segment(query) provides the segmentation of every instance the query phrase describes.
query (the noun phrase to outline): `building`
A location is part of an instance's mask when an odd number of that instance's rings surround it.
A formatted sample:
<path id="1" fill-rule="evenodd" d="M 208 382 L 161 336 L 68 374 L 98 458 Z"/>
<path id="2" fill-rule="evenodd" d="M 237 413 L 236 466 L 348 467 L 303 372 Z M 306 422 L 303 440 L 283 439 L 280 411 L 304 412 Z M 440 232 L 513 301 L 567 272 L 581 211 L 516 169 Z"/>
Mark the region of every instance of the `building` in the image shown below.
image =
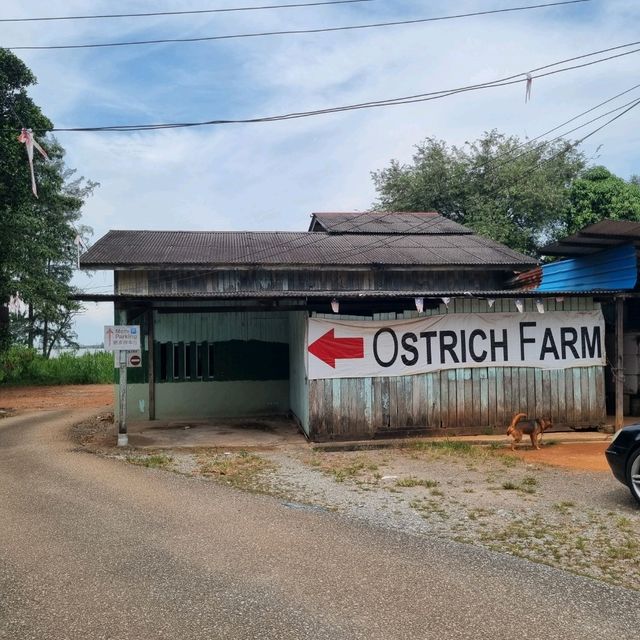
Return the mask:
<path id="1" fill-rule="evenodd" d="M 545 255 L 565 258 L 520 275 L 520 284 L 540 291 L 562 287 L 571 291 L 581 290 L 593 293 L 601 305 L 605 321 L 605 340 L 608 365 L 605 370 L 605 390 L 608 412 L 615 415 L 615 428 L 623 427 L 624 416 L 640 416 L 640 302 L 638 284 L 638 253 L 640 249 L 640 223 L 626 220 L 604 220 L 586 227 L 574 234 L 544 247 L 541 252 Z"/>
<path id="2" fill-rule="evenodd" d="M 557 423 L 589 427 L 604 422 L 604 352 L 601 308 L 591 292 L 541 291 L 512 284 L 516 275 L 536 268 L 537 262 L 433 212 L 413 213 L 313 213 L 308 232 L 109 231 L 81 257 L 82 269 L 113 269 L 115 292 L 108 296 L 83 295 L 84 300 L 113 300 L 117 324 L 140 324 L 143 340 L 142 368 L 129 370 L 128 416 L 132 419 L 208 418 L 290 413 L 311 440 L 349 439 L 415 432 L 448 434 L 503 429 L 515 412 L 552 416 Z"/>

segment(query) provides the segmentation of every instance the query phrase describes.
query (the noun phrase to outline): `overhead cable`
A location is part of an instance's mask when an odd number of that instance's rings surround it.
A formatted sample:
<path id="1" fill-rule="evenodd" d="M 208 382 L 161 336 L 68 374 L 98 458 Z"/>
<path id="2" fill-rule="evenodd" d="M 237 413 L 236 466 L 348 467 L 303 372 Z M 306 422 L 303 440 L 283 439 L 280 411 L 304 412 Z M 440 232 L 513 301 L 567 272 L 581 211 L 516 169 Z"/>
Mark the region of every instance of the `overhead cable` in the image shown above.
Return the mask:
<path id="1" fill-rule="evenodd" d="M 637 45 L 640 45 L 640 40 L 568 58 L 508 76 L 485 82 L 451 89 L 441 90 L 399 97 L 306 111 L 288 113 L 279 115 L 238 119 L 219 119 L 203 121 L 186 122 L 78 127 L 56 127 L 46 131 L 63 132 L 127 132 L 237 124 L 253 124 L 289 120 L 349 111 L 423 102 L 440 99 L 461 93 L 505 86 L 526 82 L 529 77 L 536 79 L 597 64 L 640 52 L 638 48 L 559 69 L 553 68 L 564 64 Z"/>
<path id="2" fill-rule="evenodd" d="M 59 16 L 5 18 L 0 18 L 0 23 L 29 22 L 56 21 L 85 20 L 129 18 L 148 17 L 193 15 L 220 13 L 257 11 L 262 10 L 268 10 L 311 7 L 330 5 L 337 5 L 373 2 L 377 0 L 327 0 L 315 2 L 265 5 L 193 10 L 165 11 L 133 13 L 102 14 Z"/>
<path id="3" fill-rule="evenodd" d="M 270 31 L 184 38 L 169 38 L 114 42 L 72 44 L 52 45 L 28 45 L 4 47 L 10 50 L 52 50 L 100 48 L 183 43 L 188 43 L 274 36 L 311 34 L 369 29 L 434 22 L 487 15 L 539 9 L 590 2 L 592 0 L 564 0 L 549 3 L 480 11 L 450 15 L 414 19 L 332 27 Z"/>

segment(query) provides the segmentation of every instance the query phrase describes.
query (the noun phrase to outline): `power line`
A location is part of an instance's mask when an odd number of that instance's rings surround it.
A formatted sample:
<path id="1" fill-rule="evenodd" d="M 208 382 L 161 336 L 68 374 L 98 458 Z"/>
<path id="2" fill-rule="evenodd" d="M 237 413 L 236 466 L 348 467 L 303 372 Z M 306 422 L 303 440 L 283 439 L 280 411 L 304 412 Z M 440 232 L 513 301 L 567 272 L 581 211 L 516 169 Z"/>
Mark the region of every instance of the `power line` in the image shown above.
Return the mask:
<path id="1" fill-rule="evenodd" d="M 535 168 L 553 160 L 570 150 L 575 148 L 594 135 L 640 105 L 640 99 L 636 99 L 587 122 L 565 133 L 569 133 L 623 108 L 623 111 L 581 138 L 555 153 L 548 158 L 538 162 L 519 177 L 518 181 L 526 178 Z M 531 140 L 535 140 L 566 125 L 629 92 L 635 89 L 640 85 L 636 85 L 588 109 L 551 129 L 547 132 Z M 386 241 L 379 241 L 361 247 L 357 250 L 349 249 L 333 255 L 335 257 L 360 255 L 369 249 L 388 246 L 398 238 L 390 238 Z M 318 239 L 311 237 L 308 242 L 296 245 L 291 241 L 281 243 L 280 247 L 281 251 L 269 257 L 276 257 L 287 254 L 290 250 L 298 250 L 311 247 Z M 406 233 L 423 231 L 433 221 L 427 219 L 410 228 Z M 260 257 L 267 249 L 250 254 L 246 254 L 239 259 Z M 164 279 L 177 282 L 193 278 L 193 272 L 188 276 L 173 279 L 167 277 Z M 352 221 L 362 217 L 371 215 L 371 211 L 365 211 L 353 216 Z M 194 273 L 202 275 L 210 274 L 210 269 L 199 269 Z M 351 227 L 353 231 L 366 225 L 370 221 L 366 221 Z M 542 147 L 552 142 L 545 141 L 542 145 L 538 145 L 536 149 Z M 94 288 L 109 288 L 109 284 Z M 381 213 L 381 216 L 389 214 Z M 524 145 L 519 145 L 516 149 Z M 510 160 L 515 160 L 518 156 Z"/>
<path id="2" fill-rule="evenodd" d="M 368 29 L 442 21 L 462 18 L 546 8 L 588 2 L 592 0 L 564 0 L 555 2 L 465 13 L 450 15 L 415 19 L 333 27 L 271 31 L 186 38 L 171 38 L 116 42 L 57 45 L 39 45 L 4 47 L 10 50 L 52 50 L 98 48 L 149 45 L 177 43 L 189 43 L 247 38 L 324 33 Z"/>
<path id="3" fill-rule="evenodd" d="M 522 179 L 527 176 L 536 168 L 555 159 L 569 150 L 577 147 L 583 142 L 640 104 L 639 98 L 612 111 L 607 112 L 596 118 L 585 123 L 565 133 L 565 135 L 623 108 L 628 107 L 616 116 L 575 142 L 553 154 L 548 158 L 543 159 L 527 170 L 518 180 Z M 350 249 L 334 254 L 336 258 L 361 255 L 370 249 L 388 246 L 397 241 L 397 238 L 390 238 L 386 241 L 378 241 L 362 247 L 357 250 Z M 289 250 L 298 250 L 310 247 L 316 242 L 312 238 L 309 242 L 296 246 L 293 242 L 283 243 L 283 250 L 275 254 L 270 254 L 271 258 L 286 254 Z M 629 91 L 625 91 L 578 115 L 553 129 L 555 130 L 594 110 Z M 432 221 L 422 221 L 408 229 L 406 233 L 424 231 Z M 356 230 L 366 225 L 368 220 L 350 228 Z M 365 216 L 370 215 L 370 212 L 363 212 L 355 216 L 352 220 Z M 559 137 L 534 148 L 538 149 L 560 138 Z M 505 160 L 504 164 L 512 161 L 525 154 Z M 240 257 L 245 258 L 260 256 L 254 252 L 251 256 L 247 255 Z M 262 253 L 268 251 L 263 249 Z"/>
<path id="4" fill-rule="evenodd" d="M 570 134 L 591 124 L 636 102 L 636 98 L 620 106 L 610 110 L 575 127 L 566 131 L 559 135 L 538 145 L 531 147 L 531 143 L 559 129 L 593 111 L 639 87 L 640 83 L 629 89 L 614 96 L 575 116 L 540 135 L 525 141 L 519 145 L 515 146 L 504 155 L 502 161 L 500 158 L 494 159 L 480 165 L 484 168 L 488 168 L 492 169 L 499 168 L 528 154 L 532 151 L 536 151 L 552 144 L 560 140 Z M 525 147 L 528 147 L 521 153 L 513 155 L 514 152 Z"/>
<path id="5" fill-rule="evenodd" d="M 133 13 L 105 14 L 62 16 L 33 17 L 29 18 L 0 18 L 0 23 L 30 22 L 51 21 L 80 20 L 108 19 L 125 18 L 171 16 L 194 15 L 234 12 L 240 12 L 310 7 L 332 5 L 350 4 L 377 1 L 375 0 L 328 0 L 316 2 L 249 6 L 226 8 L 195 10 L 168 11 Z"/>
<path id="6" fill-rule="evenodd" d="M 556 159 L 561 155 L 577 147 L 585 141 L 629 112 L 640 105 L 640 99 L 637 99 L 623 111 L 586 135 L 538 163 L 537 166 L 541 165 Z M 360 247 L 358 251 L 346 250 L 333 255 L 334 258 L 358 256 L 371 249 L 389 246 L 398 239 L 390 238 L 385 242 L 384 240 L 379 242 L 373 243 L 367 246 Z M 533 166 L 515 180 L 520 181 L 528 176 L 537 167 Z M 407 230 L 407 234 L 412 231 L 418 231 L 425 222 L 421 222 Z"/>
<path id="7" fill-rule="evenodd" d="M 575 56 L 494 80 L 445 90 L 441 90 L 399 97 L 307 111 L 270 116 L 241 119 L 221 119 L 191 122 L 120 125 L 85 127 L 56 127 L 52 129 L 39 131 L 70 132 L 127 132 L 237 124 L 253 124 L 289 120 L 349 111 L 423 102 L 440 99 L 461 93 L 505 86 L 526 82 L 528 77 L 536 79 L 590 66 L 640 52 L 639 48 L 558 69 L 552 68 L 568 63 L 633 46 L 640 45 L 640 40 Z"/>
<path id="8" fill-rule="evenodd" d="M 629 106 L 625 105 L 618 108 L 628 107 L 620 113 L 578 140 L 548 157 L 538 162 L 518 177 L 517 181 L 524 179 L 536 168 L 554 160 L 571 149 L 575 148 L 594 135 L 640 105 L 640 99 L 636 99 Z M 390 246 L 402 238 L 401 237 L 391 237 L 386 240 L 372 242 L 356 249 L 348 249 L 333 254 L 334 258 L 359 256 L 371 249 Z M 293 250 L 298 251 L 312 246 L 317 243 L 317 238 L 313 238 L 312 232 L 307 242 L 296 244 L 295 240 L 281 243 L 278 248 L 282 250 L 277 253 L 269 253 L 270 258 L 276 258 L 286 254 Z M 406 234 L 420 233 L 436 221 L 430 220 L 422 220 L 407 229 Z M 272 249 L 272 248 L 239 256 L 239 261 L 251 258 L 258 258 Z M 193 278 L 193 272 L 188 276 L 175 278 L 167 276 L 161 279 L 165 282 L 176 282 L 185 281 Z M 364 211 L 352 217 L 351 221 L 371 215 L 371 211 Z M 198 275 L 206 275 L 210 273 L 211 269 L 199 269 L 194 272 Z M 369 223 L 369 219 L 350 228 L 356 230 Z M 598 106 L 583 112 L 583 114 L 593 110 Z M 604 113 L 600 118 L 610 114 L 611 112 Z M 380 217 L 390 214 L 386 213 L 380 213 Z M 600 104 L 607 104 L 611 99 Z"/>

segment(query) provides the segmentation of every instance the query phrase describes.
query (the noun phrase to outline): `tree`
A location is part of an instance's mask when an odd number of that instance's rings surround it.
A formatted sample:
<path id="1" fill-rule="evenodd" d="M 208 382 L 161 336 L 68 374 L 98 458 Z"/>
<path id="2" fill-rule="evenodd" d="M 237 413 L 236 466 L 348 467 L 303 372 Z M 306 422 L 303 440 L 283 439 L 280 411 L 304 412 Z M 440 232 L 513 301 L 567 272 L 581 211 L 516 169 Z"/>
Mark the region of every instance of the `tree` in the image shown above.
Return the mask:
<path id="1" fill-rule="evenodd" d="M 42 345 L 44 355 L 48 355 L 55 342 L 73 337 L 69 330 L 71 317 L 80 309 L 78 303 L 69 299 L 74 290 L 70 284 L 75 256 L 74 240 L 77 233 L 86 236 L 90 229 L 79 224 L 80 212 L 85 199 L 96 185 L 75 176 L 64 164 L 64 151 L 54 138 L 44 136 L 53 125 L 27 95 L 26 89 L 35 83 L 35 77 L 22 61 L 7 50 L 0 49 L 0 207 L 0 353 L 8 347 L 12 339 L 26 333 L 25 342 L 33 347 L 35 339 Z M 50 159 L 47 163 L 38 157 L 34 158 L 38 187 L 38 200 L 32 195 L 28 162 L 24 147 L 17 138 L 21 125 L 37 130 L 36 135 L 46 149 Z M 29 308 L 24 314 L 14 314 L 15 330 L 11 331 L 7 302 L 17 293 Z"/>
<path id="2" fill-rule="evenodd" d="M 460 147 L 448 145 L 442 141 L 430 138 L 417 145 L 412 164 L 401 164 L 394 159 L 387 168 L 371 173 L 379 196 L 374 208 L 390 211 L 417 211 L 434 210 L 516 250 L 533 255 L 539 246 L 565 233 L 572 210 L 569 187 L 583 172 L 586 166 L 585 156 L 571 144 L 562 140 L 544 144 L 526 141 L 491 130 L 478 140 Z"/>
<path id="3" fill-rule="evenodd" d="M 566 232 L 570 234 L 577 232 L 582 228 L 606 218 L 617 220 L 623 219 L 640 221 L 640 185 L 636 176 L 632 177 L 628 182 L 617 176 L 604 167 L 596 166 L 587 170 L 577 179 L 573 181 L 569 190 L 571 212 L 567 219 Z"/>

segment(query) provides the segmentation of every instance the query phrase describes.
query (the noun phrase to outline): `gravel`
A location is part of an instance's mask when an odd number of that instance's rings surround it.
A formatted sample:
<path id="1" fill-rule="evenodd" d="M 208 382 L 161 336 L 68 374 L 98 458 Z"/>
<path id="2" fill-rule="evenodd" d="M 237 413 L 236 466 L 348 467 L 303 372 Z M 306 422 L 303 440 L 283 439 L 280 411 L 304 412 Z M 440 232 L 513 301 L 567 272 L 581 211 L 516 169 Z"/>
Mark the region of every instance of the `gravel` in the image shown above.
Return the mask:
<path id="1" fill-rule="evenodd" d="M 314 451 L 308 448 L 287 448 L 257 453 L 266 464 L 244 467 L 248 453 L 235 451 L 210 451 L 162 450 L 170 460 L 162 468 L 189 476 L 203 476 L 203 456 L 226 470 L 221 473 L 206 473 L 208 479 L 275 496 L 291 509 L 325 509 L 378 528 L 426 537 L 435 537 L 486 548 L 566 570 L 623 587 L 640 590 L 640 511 L 627 490 L 608 473 L 579 471 L 551 467 L 510 456 L 506 451 L 479 447 L 449 448 L 445 446 L 338 452 Z M 140 464 L 154 452 L 126 452 L 103 449 L 102 454 Z M 234 475 L 236 466 L 243 472 Z"/>

